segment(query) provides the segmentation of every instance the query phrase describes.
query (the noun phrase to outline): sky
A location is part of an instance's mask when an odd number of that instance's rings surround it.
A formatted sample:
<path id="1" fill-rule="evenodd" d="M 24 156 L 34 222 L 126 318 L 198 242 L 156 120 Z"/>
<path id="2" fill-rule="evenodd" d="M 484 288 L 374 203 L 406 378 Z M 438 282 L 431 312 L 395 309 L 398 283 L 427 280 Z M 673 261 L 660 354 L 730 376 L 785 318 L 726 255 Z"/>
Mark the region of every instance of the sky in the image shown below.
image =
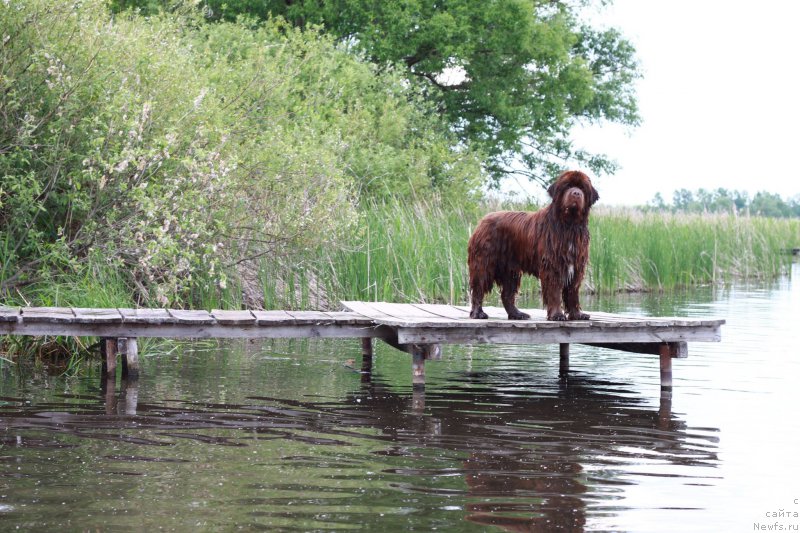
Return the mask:
<path id="1" fill-rule="evenodd" d="M 587 11 L 587 20 L 595 27 L 615 27 L 634 44 L 644 77 L 636 84 L 642 124 L 636 128 L 605 125 L 576 131 L 575 138 L 582 147 L 611 156 L 621 167 L 614 175 L 592 177 L 605 205 L 641 205 L 651 200 L 658 191 L 669 204 L 677 188 L 745 190 L 752 196 L 760 190 L 790 198 L 800 194 L 800 167 L 794 157 L 800 150 L 800 0 L 762 0 L 758 2 L 735 0 L 615 0 L 612 5 Z"/>

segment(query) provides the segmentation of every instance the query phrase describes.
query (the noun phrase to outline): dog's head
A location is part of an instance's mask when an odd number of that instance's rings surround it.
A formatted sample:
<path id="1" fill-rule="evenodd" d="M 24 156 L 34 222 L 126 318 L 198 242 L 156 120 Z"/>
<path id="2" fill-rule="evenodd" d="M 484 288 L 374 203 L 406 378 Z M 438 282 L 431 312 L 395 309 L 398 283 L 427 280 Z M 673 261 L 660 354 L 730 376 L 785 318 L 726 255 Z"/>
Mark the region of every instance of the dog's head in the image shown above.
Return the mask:
<path id="1" fill-rule="evenodd" d="M 553 200 L 553 206 L 558 217 L 565 222 L 579 222 L 586 223 L 590 208 L 599 198 L 599 194 L 592 184 L 590 178 L 581 171 L 565 171 L 549 187 L 548 192 Z"/>

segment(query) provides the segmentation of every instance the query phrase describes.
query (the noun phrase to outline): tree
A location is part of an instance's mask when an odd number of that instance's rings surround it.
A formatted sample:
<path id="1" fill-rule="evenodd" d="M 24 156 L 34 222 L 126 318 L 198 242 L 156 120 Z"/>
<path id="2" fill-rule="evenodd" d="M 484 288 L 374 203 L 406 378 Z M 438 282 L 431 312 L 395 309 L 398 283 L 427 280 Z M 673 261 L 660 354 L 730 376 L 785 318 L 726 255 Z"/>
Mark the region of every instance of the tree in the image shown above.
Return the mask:
<path id="1" fill-rule="evenodd" d="M 678 211 L 689 211 L 696 202 L 695 202 L 693 193 L 687 189 L 681 189 L 673 192 L 673 204 L 674 208 Z"/>
<path id="2" fill-rule="evenodd" d="M 569 159 L 598 173 L 612 171 L 616 165 L 604 155 L 590 153 L 575 146 L 569 135 L 575 125 L 607 121 L 636 126 L 639 120 L 633 82 L 640 76 L 633 46 L 615 29 L 596 30 L 581 20 L 581 10 L 592 1 L 572 2 L 564 0 L 495 0 L 483 2 L 472 0 L 395 0 L 379 2 L 372 0 L 205 0 L 203 5 L 210 17 L 231 19 L 243 14 L 263 18 L 280 15 L 301 28 L 319 24 L 346 46 L 381 66 L 402 64 L 409 79 L 421 85 L 463 143 L 473 145 L 486 155 L 486 168 L 496 184 L 506 174 L 520 174 L 545 185 Z M 116 7 L 151 5 L 153 0 L 115 0 Z"/>
<path id="3" fill-rule="evenodd" d="M 658 211 L 663 211 L 667 209 L 667 205 L 660 192 L 657 192 L 654 196 L 652 200 L 647 203 L 647 208 Z"/>
<path id="4" fill-rule="evenodd" d="M 769 217 L 786 217 L 791 215 L 791 211 L 789 207 L 778 194 L 763 192 L 757 192 L 751 203 L 750 208 L 752 214 Z"/>

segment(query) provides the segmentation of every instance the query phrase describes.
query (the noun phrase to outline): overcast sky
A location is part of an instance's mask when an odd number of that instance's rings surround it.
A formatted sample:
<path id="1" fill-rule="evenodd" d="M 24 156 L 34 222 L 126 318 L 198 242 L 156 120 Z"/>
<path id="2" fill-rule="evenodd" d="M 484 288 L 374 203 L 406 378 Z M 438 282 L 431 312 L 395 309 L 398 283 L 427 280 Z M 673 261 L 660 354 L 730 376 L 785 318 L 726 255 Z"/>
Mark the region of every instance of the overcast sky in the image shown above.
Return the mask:
<path id="1" fill-rule="evenodd" d="M 758 2 L 735 0 L 615 0 L 612 5 L 589 13 L 592 26 L 615 26 L 636 46 L 644 77 L 637 84 L 642 125 L 632 130 L 608 125 L 577 133 L 576 137 L 585 148 L 608 154 L 622 166 L 615 175 L 595 178 L 602 202 L 608 205 L 646 204 L 658 191 L 669 203 L 676 188 L 744 190 L 752 194 L 763 190 L 788 198 L 800 194 L 800 167 L 795 157 L 800 151 L 800 0 L 763 0 Z"/>

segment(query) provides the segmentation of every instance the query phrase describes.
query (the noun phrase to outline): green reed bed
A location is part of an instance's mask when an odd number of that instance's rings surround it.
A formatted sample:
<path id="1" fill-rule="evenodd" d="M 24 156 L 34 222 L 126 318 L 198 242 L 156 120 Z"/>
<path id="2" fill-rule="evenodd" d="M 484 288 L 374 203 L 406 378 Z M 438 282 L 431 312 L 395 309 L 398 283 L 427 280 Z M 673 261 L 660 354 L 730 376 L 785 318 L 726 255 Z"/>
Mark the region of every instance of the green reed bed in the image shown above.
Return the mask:
<path id="1" fill-rule="evenodd" d="M 771 278 L 787 271 L 792 258 L 784 250 L 800 245 L 800 220 L 740 217 L 729 215 L 695 215 L 644 213 L 634 210 L 597 210 L 591 221 L 592 247 L 584 291 L 595 292 L 670 290 L 700 285 L 724 283 L 737 279 Z M 467 241 L 481 214 L 465 209 L 425 204 L 412 205 L 374 205 L 365 212 L 361 231 L 337 249 L 320 252 L 314 264 L 318 282 L 323 285 L 329 301 L 344 299 L 445 302 L 462 304 L 468 301 L 466 257 Z M 522 298 L 538 297 L 538 282 L 526 276 L 521 292 Z M 498 294 L 494 290 L 492 303 L 496 303 Z"/>
<path id="2" fill-rule="evenodd" d="M 439 301 L 460 302 L 466 299 L 466 247 L 470 231 L 478 218 L 458 208 L 444 208 L 438 205 L 420 204 L 410 206 L 397 204 L 393 205 L 374 205 L 365 212 L 360 231 L 342 247 L 324 254 L 318 265 L 318 272 L 329 295 L 337 295 L 337 299 L 354 299 L 400 301 Z"/>
<path id="3" fill-rule="evenodd" d="M 600 292 L 626 290 L 661 290 L 732 281 L 736 279 L 771 278 L 787 270 L 792 257 L 784 251 L 800 242 L 800 220 L 751 217 L 739 217 L 731 215 L 699 215 L 652 213 L 612 210 L 599 213 L 591 219 L 592 247 L 587 283 L 588 289 Z"/>

